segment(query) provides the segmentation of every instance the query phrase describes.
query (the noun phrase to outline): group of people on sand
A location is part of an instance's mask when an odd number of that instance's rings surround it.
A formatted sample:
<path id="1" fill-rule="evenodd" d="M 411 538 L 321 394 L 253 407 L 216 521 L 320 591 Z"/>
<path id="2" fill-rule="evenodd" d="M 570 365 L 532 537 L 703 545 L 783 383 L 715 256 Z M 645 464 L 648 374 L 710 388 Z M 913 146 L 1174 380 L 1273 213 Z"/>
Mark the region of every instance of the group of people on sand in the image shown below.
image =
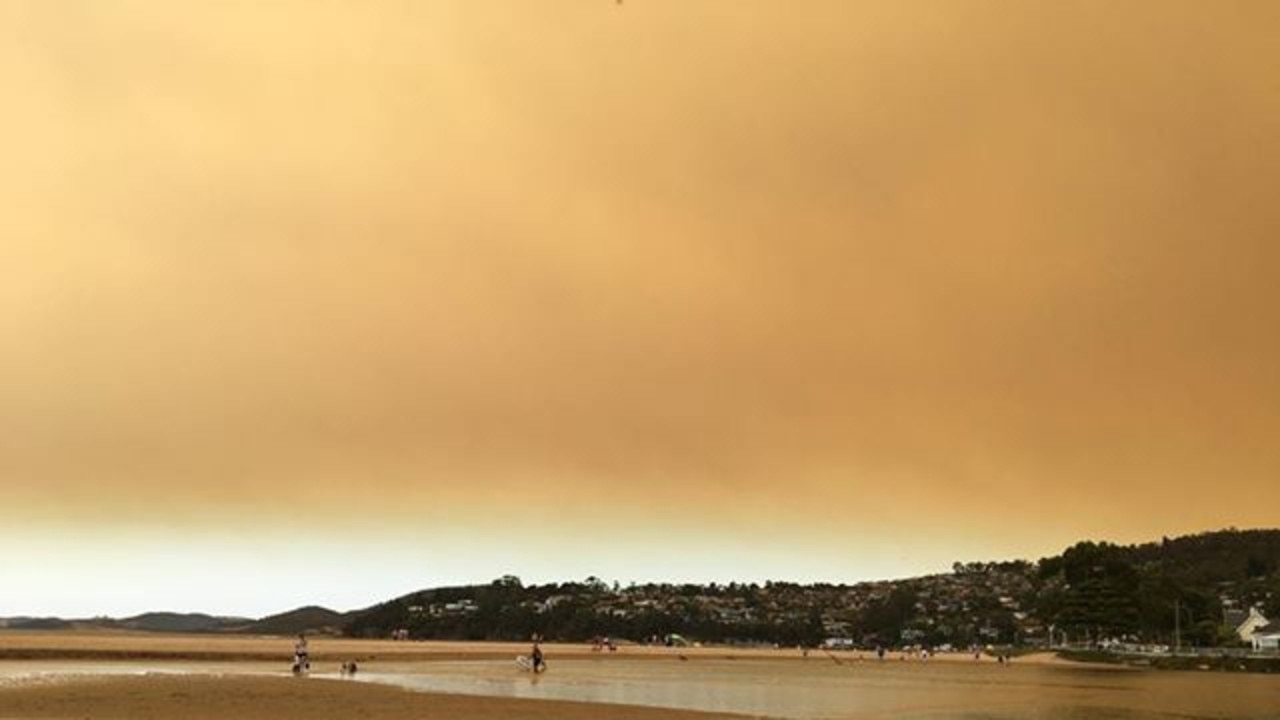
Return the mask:
<path id="1" fill-rule="evenodd" d="M 308 641 L 304 633 L 300 633 L 294 645 L 294 654 L 292 666 L 293 675 L 306 675 L 310 669 Z M 544 673 L 547 667 L 543 651 L 541 646 L 543 641 L 542 635 L 535 633 L 532 637 L 532 646 L 528 661 L 528 669 L 535 673 Z M 354 677 L 359 669 L 356 661 L 348 661 L 341 664 L 340 674 L 344 677 Z M 597 642 L 600 647 L 608 646 L 611 651 L 617 649 L 608 638 L 597 638 Z"/>
<path id="2" fill-rule="evenodd" d="M 876 646 L 874 653 L 875 660 L 884 661 L 889 657 L 891 652 L 898 653 L 898 660 L 905 661 L 911 659 L 926 662 L 935 656 L 937 651 L 921 646 L 908 646 L 896 651 L 884 646 Z M 996 661 L 1001 664 L 1012 663 L 1012 656 L 1003 653 L 994 655 Z M 983 649 L 974 647 L 970 650 L 973 654 L 974 660 L 981 660 Z M 809 647 L 801 646 L 802 654 L 804 658 L 809 658 Z M 857 660 L 863 660 L 863 654 L 860 650 L 857 655 Z M 828 656 L 835 660 L 835 656 L 826 650 Z"/>

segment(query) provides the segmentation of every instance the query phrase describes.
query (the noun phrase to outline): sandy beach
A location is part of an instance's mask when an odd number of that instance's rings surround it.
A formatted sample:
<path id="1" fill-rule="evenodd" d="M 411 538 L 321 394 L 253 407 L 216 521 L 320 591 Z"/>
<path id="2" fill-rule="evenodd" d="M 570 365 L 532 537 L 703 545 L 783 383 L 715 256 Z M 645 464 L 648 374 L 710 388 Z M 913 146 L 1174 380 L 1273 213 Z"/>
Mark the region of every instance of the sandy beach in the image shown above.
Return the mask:
<path id="1" fill-rule="evenodd" d="M 367 717 L 388 720 L 416 720 L 447 719 L 493 720 L 517 717 L 533 719 L 594 720 L 716 720 L 735 716 L 661 709 L 542 700 L 529 700 L 415 692 L 381 685 L 311 678 L 303 680 L 282 677 L 149 675 L 108 678 L 84 678 L 0 688 L 0 718 L 7 720 L 43 718 L 90 718 L 105 720 L 157 720 L 175 718 L 190 720 L 266 720 Z"/>
<path id="2" fill-rule="evenodd" d="M 504 661 L 529 651 L 524 643 L 366 640 L 329 637 L 310 638 L 313 676 L 303 679 L 285 676 L 293 637 L 88 631 L 1 631 L 0 666 L 8 677 L 0 679 L 0 718 L 158 718 L 223 719 L 349 717 L 410 718 L 591 718 L 616 719 L 736 717 L 682 710 L 597 703 L 413 691 L 377 683 L 343 681 L 334 677 L 343 662 L 358 661 L 366 678 L 377 673 L 413 673 L 428 665 L 474 661 Z M 672 648 L 625 645 L 615 653 L 594 652 L 585 644 L 546 644 L 545 649 L 552 662 L 634 660 L 683 666 L 726 661 L 773 661 L 825 664 L 870 661 L 869 653 L 810 651 L 807 658 L 799 649 L 707 647 Z M 938 655 L 939 661 L 973 661 L 969 655 Z M 1051 656 L 1026 658 L 1022 662 L 1052 662 Z"/>
<path id="3" fill-rule="evenodd" d="M 258 661 L 286 665 L 292 651 L 293 638 L 276 636 L 147 633 L 127 631 L 5 631 L 0 631 L 0 660 L 156 660 L 226 662 Z M 389 663 L 433 661 L 508 659 L 529 652 L 528 643 L 496 642 L 366 640 L 319 636 L 309 638 L 310 655 L 314 664 L 336 667 L 347 660 Z M 565 659 L 619 657 L 673 661 L 722 660 L 796 660 L 846 662 L 872 659 L 871 652 L 810 650 L 807 656 L 797 648 L 739 647 L 720 646 L 700 647 L 671 647 L 622 644 L 617 653 L 595 652 L 585 643 L 547 643 L 543 646 L 550 657 Z M 1020 664 L 1053 664 L 1068 663 L 1049 652 L 1019 656 L 1015 661 Z M 932 654 L 930 662 L 974 662 L 969 652 Z M 899 660 L 901 653 L 889 653 L 888 660 Z"/>
<path id="4" fill-rule="evenodd" d="M 129 632 L 0 632 L 0 720 L 92 718 L 99 720 L 281 720 L 348 717 L 481 720 L 511 717 L 616 720 L 770 717 L 839 719 L 949 717 L 1012 720 L 1049 708 L 1065 717 L 1147 717 L 1266 718 L 1273 703 L 1276 678 L 1258 675 L 1211 673 L 1167 673 L 1065 662 L 1047 654 L 1018 657 L 1010 665 L 957 652 L 923 660 L 892 653 L 879 663 L 869 652 L 755 648 L 704 647 L 686 648 L 623 646 L 615 653 L 594 652 L 585 644 L 546 645 L 550 671 L 537 677 L 518 670 L 512 660 L 529 649 L 523 643 L 403 642 L 316 637 L 311 640 L 312 674 L 293 678 L 287 669 L 294 638 L 278 636 L 178 635 Z M 356 660 L 361 664 L 357 679 L 340 677 L 340 664 Z"/>
<path id="5" fill-rule="evenodd" d="M 284 675 L 292 645 L 290 637 L 159 634 L 123 632 L 0 631 L 0 664 L 12 675 L 0 681 L 0 718 L 88 718 L 142 720 L 166 718 L 197 720 L 239 720 L 343 717 L 410 718 L 544 718 L 630 720 L 665 718 L 714 719 L 736 716 L 619 705 L 418 692 L 376 683 L 352 682 L 320 675 L 335 673 L 342 661 L 357 660 L 365 667 L 401 669 L 420 662 L 505 659 L 527 651 L 526 645 L 513 643 L 393 642 L 318 637 L 310 640 L 314 676 L 300 679 Z M 589 649 L 577 645 L 548 648 L 554 657 L 589 656 Z"/>
<path id="6" fill-rule="evenodd" d="M 161 634 L 124 632 L 0 631 L 0 663 L 15 675 L 0 683 L 0 718 L 89 718 L 141 720 L 167 718 L 238 720 L 342 717 L 413 718 L 600 718 L 607 720 L 644 720 L 660 718 L 726 718 L 735 716 L 618 705 L 418 692 L 385 685 L 319 677 L 335 673 L 342 662 L 357 660 L 364 668 L 403 669 L 422 662 L 509 659 L 529 649 L 519 643 L 399 642 L 318 637 L 310 639 L 314 676 L 302 679 L 284 676 L 294 639 L 288 637 Z M 549 645 L 548 655 L 558 658 L 590 656 L 588 647 Z M 628 655 L 661 658 L 656 648 L 628 648 Z M 137 672 L 140 662 L 151 671 Z"/>

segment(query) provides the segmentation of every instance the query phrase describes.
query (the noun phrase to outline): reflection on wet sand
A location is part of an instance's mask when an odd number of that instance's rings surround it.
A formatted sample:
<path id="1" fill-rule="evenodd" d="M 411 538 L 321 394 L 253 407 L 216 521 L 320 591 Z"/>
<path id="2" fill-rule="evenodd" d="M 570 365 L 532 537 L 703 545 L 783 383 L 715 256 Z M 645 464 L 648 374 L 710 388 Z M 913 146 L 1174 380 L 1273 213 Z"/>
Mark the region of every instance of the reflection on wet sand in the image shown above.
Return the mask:
<path id="1" fill-rule="evenodd" d="M 397 661 L 365 664 L 353 685 L 388 685 L 423 692 L 529 700 L 586 702 L 617 706 L 640 706 L 788 718 L 842 720 L 883 717 L 906 718 L 1027 718 L 1046 720 L 1189 718 L 1275 718 L 1275 698 L 1280 695 L 1280 677 L 1213 673 L 1169 673 L 1102 668 L 1028 664 L 1005 667 L 989 663 L 912 663 L 863 661 L 840 664 L 768 659 L 732 660 L 703 659 L 686 663 L 612 657 L 599 659 L 562 659 L 545 676 L 518 672 L 511 661 Z M 288 672 L 273 664 L 252 662 L 4 662 L 0 664 L 0 687 L 34 683 L 71 682 L 86 678 L 162 675 L 223 676 L 227 681 L 284 677 Z M 336 665 L 298 683 L 340 679 Z"/>
<path id="2" fill-rule="evenodd" d="M 1275 718 L 1274 699 L 1280 692 L 1280 678 L 1265 676 L 1145 672 L 1120 669 L 1027 664 L 1003 667 L 992 664 L 864 662 L 842 664 L 765 660 L 680 663 L 572 660 L 557 662 L 556 671 L 536 680 L 510 674 L 501 662 L 438 663 L 421 671 L 390 671 L 367 679 L 426 691 L 628 704 L 794 718 L 869 718 L 888 714 L 895 717 L 1018 718 L 1060 719 L 1093 717 L 1126 718 Z"/>

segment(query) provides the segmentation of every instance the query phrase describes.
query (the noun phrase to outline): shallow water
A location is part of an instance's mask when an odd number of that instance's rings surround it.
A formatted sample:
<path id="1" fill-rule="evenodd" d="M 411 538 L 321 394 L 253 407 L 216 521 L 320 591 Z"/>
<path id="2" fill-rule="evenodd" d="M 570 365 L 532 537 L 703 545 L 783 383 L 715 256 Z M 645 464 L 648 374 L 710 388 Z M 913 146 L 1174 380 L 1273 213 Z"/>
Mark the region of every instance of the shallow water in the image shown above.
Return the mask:
<path id="1" fill-rule="evenodd" d="M 643 705 L 728 712 L 802 720 L 926 719 L 997 720 L 1193 720 L 1199 718 L 1254 720 L 1280 717 L 1280 676 L 1212 673 L 1179 673 L 1074 667 L 943 662 L 846 662 L 841 666 L 828 661 L 700 660 L 688 662 L 607 657 L 596 660 L 554 660 L 548 673 L 536 676 L 517 670 L 511 661 L 365 663 L 357 679 L 423 691 Z M 65 681 L 78 676 L 166 673 L 289 675 L 280 664 L 239 662 L 0 662 L 0 684 Z M 338 677 L 322 666 L 311 677 Z"/>
<path id="2" fill-rule="evenodd" d="M 1135 720 L 1217 718 L 1248 720 L 1280 717 L 1280 676 L 1209 673 L 1184 673 L 986 663 L 848 662 L 843 665 L 822 661 L 698 661 L 690 663 L 610 659 L 554 661 L 549 672 L 539 676 L 514 671 L 510 663 L 480 662 L 437 663 L 404 672 L 368 673 L 361 679 L 430 691 L 631 704 L 730 712 L 807 720 L 850 720 L 867 718 L 996 720 L 1019 718 L 1038 720 Z"/>
<path id="3" fill-rule="evenodd" d="M 24 684 L 65 683 L 88 677 L 131 676 L 154 674 L 189 674 L 212 675 L 237 674 L 290 676 L 287 667 L 281 671 L 279 663 L 231 662 L 113 661 L 62 661 L 27 660 L 19 661 L 0 661 L 0 687 Z"/>

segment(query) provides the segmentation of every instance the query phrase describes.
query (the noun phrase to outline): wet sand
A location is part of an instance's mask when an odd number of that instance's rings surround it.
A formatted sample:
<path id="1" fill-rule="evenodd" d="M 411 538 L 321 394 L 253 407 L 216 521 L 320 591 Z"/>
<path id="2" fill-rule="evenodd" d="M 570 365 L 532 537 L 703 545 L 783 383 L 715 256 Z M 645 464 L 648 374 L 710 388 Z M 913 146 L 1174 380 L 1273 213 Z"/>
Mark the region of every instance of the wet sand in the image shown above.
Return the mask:
<path id="1" fill-rule="evenodd" d="M 309 637 L 313 674 L 306 678 L 289 677 L 286 673 L 294 641 L 292 637 L 90 631 L 0 631 L 0 720 L 47 718 L 238 720 L 353 717 L 483 720 L 512 717 L 617 720 L 656 720 L 660 718 L 707 720 L 742 716 L 624 705 L 417 691 L 374 682 L 351 682 L 334 678 L 341 663 L 355 659 L 364 669 L 362 679 L 380 668 L 413 668 L 459 661 L 509 661 L 529 651 L 526 643 L 450 642 L 401 642 L 323 637 Z M 686 652 L 701 657 L 724 654 L 699 650 L 628 647 L 625 655 L 675 661 Z M 586 645 L 547 645 L 548 656 L 558 659 L 600 657 Z"/>
<path id="2" fill-rule="evenodd" d="M 899 655 L 877 664 L 870 653 L 811 650 L 807 656 L 797 648 L 659 647 L 624 645 L 615 653 L 594 651 L 585 643 L 544 645 L 554 670 L 544 683 L 515 671 L 512 659 L 530 650 L 526 643 L 363 640 L 331 637 L 309 637 L 312 676 L 298 679 L 287 675 L 294 637 L 95 631 L 0 631 L 0 720 L 47 718 L 199 718 L 240 720 L 341 717 L 488 719 L 502 717 L 615 719 L 744 717 L 704 711 L 778 714 L 800 704 L 800 697 L 782 696 L 772 704 L 737 703 L 739 695 L 755 693 L 762 681 L 797 686 L 787 692 L 804 694 L 803 682 L 860 666 L 916 666 L 920 660 L 899 661 Z M 930 662 L 994 665 L 994 660 L 961 653 L 935 656 Z M 360 683 L 337 679 L 339 665 L 352 659 L 361 665 Z M 1049 655 L 1019 659 L 1020 664 L 1055 664 L 1061 661 Z"/>
<path id="3" fill-rule="evenodd" d="M 139 676 L 76 678 L 0 687 L 0 718 L 7 720 L 47 718 L 92 718 L 96 720 L 261 720 L 314 720 L 326 718 L 378 718 L 384 720 L 495 720 L 516 717 L 532 720 L 727 720 L 738 716 L 615 705 L 422 693 L 381 685 L 311 678 L 189 675 L 145 675 Z"/>
<path id="4" fill-rule="evenodd" d="M 681 719 L 781 717 L 809 720 L 922 719 L 1007 720 L 1186 720 L 1193 718 L 1271 720 L 1280 677 L 1231 673 L 1169 673 L 1064 662 L 1050 656 L 1025 656 L 1005 665 L 959 653 L 922 661 L 895 654 L 878 663 L 870 653 L 810 651 L 808 658 L 796 649 L 682 648 L 621 647 L 617 653 L 593 652 L 585 645 L 546 646 L 551 670 L 541 677 L 519 672 L 511 659 L 529 649 L 522 643 L 397 642 L 315 638 L 311 642 L 313 674 L 305 678 L 290 677 L 287 668 L 294 638 L 127 633 L 0 632 L 0 720 L 49 718 L 241 720 L 344 717 L 489 719 L 499 717 Z M 341 662 L 358 659 L 361 669 L 356 681 L 337 677 Z"/>

